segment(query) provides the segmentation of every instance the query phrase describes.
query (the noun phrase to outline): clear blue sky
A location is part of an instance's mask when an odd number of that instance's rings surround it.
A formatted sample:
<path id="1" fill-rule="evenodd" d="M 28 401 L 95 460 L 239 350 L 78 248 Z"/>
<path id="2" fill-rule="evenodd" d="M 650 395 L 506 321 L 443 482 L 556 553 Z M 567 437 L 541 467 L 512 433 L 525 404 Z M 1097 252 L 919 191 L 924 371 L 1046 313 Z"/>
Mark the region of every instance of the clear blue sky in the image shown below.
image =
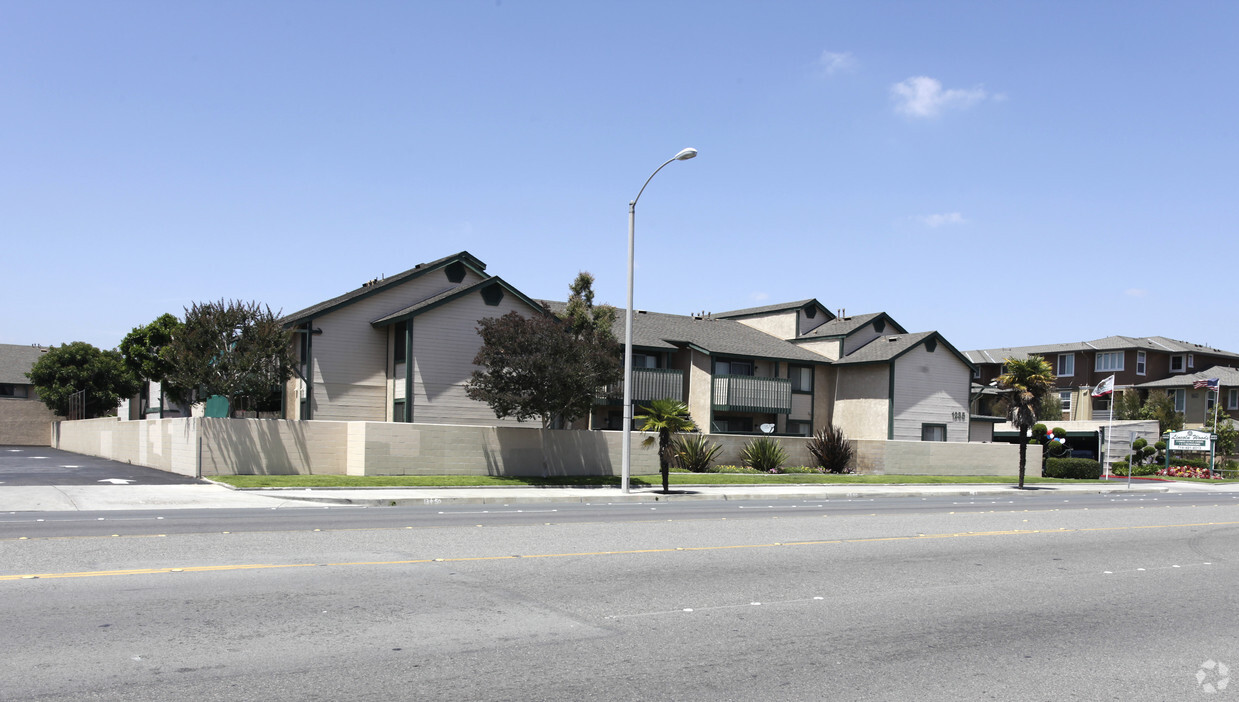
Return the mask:
<path id="1" fill-rule="evenodd" d="M 0 17 L 0 236 L 5 264 L 0 280 L 0 342 L 115 346 L 131 328 L 203 299 L 255 299 L 287 313 L 353 289 L 366 280 L 465 249 L 531 297 L 563 299 L 578 270 L 593 272 L 599 301 L 624 305 L 628 204 L 654 168 L 685 146 L 700 149 L 698 159 L 669 165 L 651 183 L 637 206 L 637 307 L 666 312 L 718 311 L 813 297 L 850 313 L 885 311 L 911 331 L 938 330 L 960 350 L 1091 339 L 1109 335 L 1163 335 L 1239 352 L 1233 268 L 1237 258 L 1239 2 L 534 2 L 523 0 L 395 2 L 40 2 L 5 2 Z"/>

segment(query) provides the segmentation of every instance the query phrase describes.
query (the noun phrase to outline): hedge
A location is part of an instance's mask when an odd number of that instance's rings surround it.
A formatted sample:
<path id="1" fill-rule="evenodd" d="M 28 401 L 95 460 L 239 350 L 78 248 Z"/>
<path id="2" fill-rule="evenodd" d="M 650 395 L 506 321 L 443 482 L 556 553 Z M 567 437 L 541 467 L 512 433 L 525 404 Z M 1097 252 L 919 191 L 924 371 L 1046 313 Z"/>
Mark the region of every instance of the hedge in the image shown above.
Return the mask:
<path id="1" fill-rule="evenodd" d="M 1101 478 L 1101 466 L 1097 460 L 1081 458 L 1048 458 L 1043 473 L 1044 477 L 1073 479 L 1096 480 Z"/>

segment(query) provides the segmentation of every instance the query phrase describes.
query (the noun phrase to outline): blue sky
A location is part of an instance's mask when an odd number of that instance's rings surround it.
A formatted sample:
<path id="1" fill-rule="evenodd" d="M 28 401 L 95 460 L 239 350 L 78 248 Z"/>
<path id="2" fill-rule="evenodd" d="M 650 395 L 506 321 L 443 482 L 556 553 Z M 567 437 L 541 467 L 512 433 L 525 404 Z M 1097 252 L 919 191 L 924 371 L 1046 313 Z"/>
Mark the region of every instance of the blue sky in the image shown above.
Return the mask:
<path id="1" fill-rule="evenodd" d="M 938 330 L 960 350 L 1092 339 L 1109 335 L 1163 335 L 1239 352 L 1233 275 L 1239 146 L 1236 136 L 1239 4 L 1231 2 L 494 2 L 50 2 L 7 2 L 0 11 L 0 227 L 7 266 L 0 280 L 0 342 L 56 344 L 80 339 L 110 349 L 133 327 L 203 299 L 254 299 L 288 313 L 420 263 L 466 249 L 529 296 L 562 299 L 578 270 L 593 272 L 599 301 L 624 305 L 628 203 L 657 165 L 689 145 L 701 155 L 660 171 L 638 202 L 636 307 L 671 313 L 713 312 L 808 298 L 852 314 L 885 311 L 911 331 Z"/>

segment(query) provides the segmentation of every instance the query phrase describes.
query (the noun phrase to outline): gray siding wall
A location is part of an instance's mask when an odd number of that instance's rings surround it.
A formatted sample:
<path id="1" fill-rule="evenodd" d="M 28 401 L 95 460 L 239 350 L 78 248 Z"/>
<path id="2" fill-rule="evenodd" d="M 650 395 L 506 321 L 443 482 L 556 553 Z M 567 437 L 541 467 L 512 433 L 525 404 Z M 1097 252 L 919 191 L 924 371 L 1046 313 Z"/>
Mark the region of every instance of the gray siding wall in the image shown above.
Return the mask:
<path id="1" fill-rule="evenodd" d="M 531 312 L 527 305 L 514 296 L 506 294 L 497 306 L 487 306 L 478 291 L 415 317 L 413 321 L 413 421 L 418 423 L 514 426 L 519 423 L 512 419 L 499 420 L 488 405 L 468 398 L 464 389 L 471 374 L 477 367 L 472 363 L 482 342 L 477 331 L 479 319 L 500 317 L 513 310 L 525 315 Z"/>
<path id="2" fill-rule="evenodd" d="M 324 332 L 312 339 L 313 418 L 319 420 L 350 420 L 385 421 L 389 415 L 387 406 L 388 330 L 373 328 L 371 322 L 453 287 L 443 271 L 438 270 L 370 296 L 314 319 L 312 324 Z M 482 277 L 468 269 L 461 286 L 478 281 Z"/>
<path id="3" fill-rule="evenodd" d="M 923 423 L 947 425 L 947 442 L 965 442 L 969 440 L 968 403 L 970 372 L 966 365 L 941 343 L 934 353 L 928 352 L 923 345 L 918 346 L 896 360 L 894 390 L 894 440 L 920 441 Z M 952 416 L 960 412 L 963 416 Z"/>

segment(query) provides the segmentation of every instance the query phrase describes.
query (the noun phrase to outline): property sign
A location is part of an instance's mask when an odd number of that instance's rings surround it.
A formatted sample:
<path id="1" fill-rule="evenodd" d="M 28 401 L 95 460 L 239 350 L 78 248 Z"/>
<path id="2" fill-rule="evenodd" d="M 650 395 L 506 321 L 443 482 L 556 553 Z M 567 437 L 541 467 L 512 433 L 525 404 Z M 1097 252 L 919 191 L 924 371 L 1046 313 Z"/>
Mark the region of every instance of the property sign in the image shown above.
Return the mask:
<path id="1" fill-rule="evenodd" d="M 1168 437 L 1168 446 L 1170 450 L 1185 451 L 1199 451 L 1206 452 L 1211 450 L 1212 442 L 1215 437 L 1211 433 L 1194 430 L 1187 430 L 1178 432 L 1169 432 Z"/>

